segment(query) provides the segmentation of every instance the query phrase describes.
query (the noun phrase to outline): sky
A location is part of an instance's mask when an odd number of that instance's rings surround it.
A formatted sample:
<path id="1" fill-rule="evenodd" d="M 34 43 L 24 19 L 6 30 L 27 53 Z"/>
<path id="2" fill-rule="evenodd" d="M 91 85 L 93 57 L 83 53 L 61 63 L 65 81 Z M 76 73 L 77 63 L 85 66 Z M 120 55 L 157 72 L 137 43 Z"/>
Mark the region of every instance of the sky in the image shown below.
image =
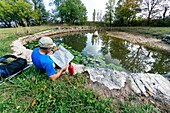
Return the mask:
<path id="1" fill-rule="evenodd" d="M 87 12 L 88 20 L 88 21 L 92 21 L 93 19 L 93 14 L 95 8 L 96 12 L 98 12 L 102 11 L 102 17 L 105 13 L 106 2 L 109 0 L 81 0 L 82 2 L 86 7 L 88 14 Z"/>
<path id="2" fill-rule="evenodd" d="M 82 2 L 86 7 L 87 11 L 88 21 L 92 21 L 93 19 L 93 15 L 94 10 L 95 8 L 96 12 L 98 12 L 102 11 L 102 17 L 105 13 L 106 2 L 109 0 L 81 0 Z M 46 6 L 46 10 L 50 10 L 51 8 L 49 5 L 48 7 L 49 3 L 50 0 L 44 0 L 45 6 Z"/>

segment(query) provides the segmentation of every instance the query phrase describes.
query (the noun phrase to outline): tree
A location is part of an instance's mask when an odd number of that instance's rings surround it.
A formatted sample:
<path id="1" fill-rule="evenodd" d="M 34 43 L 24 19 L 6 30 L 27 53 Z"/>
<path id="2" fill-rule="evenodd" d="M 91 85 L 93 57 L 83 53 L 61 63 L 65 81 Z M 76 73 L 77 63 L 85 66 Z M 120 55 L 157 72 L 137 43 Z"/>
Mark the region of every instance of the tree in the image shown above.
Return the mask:
<path id="1" fill-rule="evenodd" d="M 94 8 L 93 17 L 93 22 L 95 22 L 96 14 L 96 10 Z"/>
<path id="2" fill-rule="evenodd" d="M 58 8 L 57 6 L 58 14 L 59 19 L 60 17 L 61 22 L 64 22 L 73 24 L 77 23 L 81 23 L 81 24 L 86 22 L 87 20 L 87 15 L 86 17 L 87 12 L 86 8 L 83 3 L 79 0 L 67 0 L 63 2 L 62 3 Z"/>
<path id="3" fill-rule="evenodd" d="M 115 0 L 109 0 L 107 4 L 106 2 L 106 12 L 104 16 L 104 18 L 105 22 L 109 22 L 110 27 L 113 22 L 114 14 L 114 10 Z"/>
<path id="4" fill-rule="evenodd" d="M 32 5 L 26 1 L 22 0 L 1 0 L 0 3 L 0 21 L 4 26 L 5 27 L 10 27 L 12 26 L 12 22 L 14 22 L 16 24 L 20 25 L 25 26 L 25 21 L 27 24 L 32 17 L 33 19 L 33 14 L 34 14 L 32 10 Z"/>
<path id="5" fill-rule="evenodd" d="M 163 2 L 161 6 L 162 6 L 163 13 L 162 16 L 163 20 L 165 20 L 166 14 L 170 8 L 170 4 L 169 4 L 168 0 L 164 0 L 161 2 Z"/>
<path id="6" fill-rule="evenodd" d="M 62 3 L 63 2 L 67 0 L 51 0 L 50 4 L 55 4 L 56 7 L 59 7 Z"/>
<path id="7" fill-rule="evenodd" d="M 37 16 L 36 23 L 39 24 L 46 23 L 48 19 L 49 15 L 49 12 L 46 11 L 45 6 L 43 2 L 43 0 L 31 0 L 30 4 L 31 3 L 32 3 L 34 8 L 34 10 L 37 14 L 38 18 Z"/>
<path id="8" fill-rule="evenodd" d="M 98 9 L 97 16 L 97 21 L 101 22 L 102 20 L 102 10 L 99 11 Z"/>
<path id="9" fill-rule="evenodd" d="M 143 9 L 142 7 L 143 11 L 143 14 L 146 15 L 147 19 L 147 24 L 149 25 L 151 19 L 156 17 L 158 14 L 159 12 L 160 14 L 160 7 L 159 9 L 160 3 L 163 1 L 161 0 L 144 0 L 143 3 L 143 7 L 142 5 Z"/>
<path id="10" fill-rule="evenodd" d="M 143 0 L 119 0 L 117 4 L 117 6 L 115 10 L 115 16 L 117 21 L 123 25 L 129 25 L 130 22 L 134 20 L 133 19 L 137 18 L 136 17 L 136 14 L 140 12 L 141 11 L 140 6 L 140 5 L 142 1 Z"/>

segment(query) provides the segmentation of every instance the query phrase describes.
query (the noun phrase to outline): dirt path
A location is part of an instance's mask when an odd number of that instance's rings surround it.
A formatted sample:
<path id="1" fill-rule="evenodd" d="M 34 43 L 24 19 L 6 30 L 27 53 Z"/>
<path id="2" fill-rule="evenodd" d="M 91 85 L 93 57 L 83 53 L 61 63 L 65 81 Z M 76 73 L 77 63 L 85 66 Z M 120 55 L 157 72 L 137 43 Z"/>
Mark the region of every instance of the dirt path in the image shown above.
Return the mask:
<path id="1" fill-rule="evenodd" d="M 124 32 L 106 32 L 107 34 L 107 36 L 109 36 L 122 39 L 126 40 L 130 42 L 144 45 L 148 47 L 155 48 L 162 50 L 164 50 L 170 53 L 170 45 L 164 43 L 160 40 L 155 38 L 148 38 L 136 35 L 131 34 Z"/>

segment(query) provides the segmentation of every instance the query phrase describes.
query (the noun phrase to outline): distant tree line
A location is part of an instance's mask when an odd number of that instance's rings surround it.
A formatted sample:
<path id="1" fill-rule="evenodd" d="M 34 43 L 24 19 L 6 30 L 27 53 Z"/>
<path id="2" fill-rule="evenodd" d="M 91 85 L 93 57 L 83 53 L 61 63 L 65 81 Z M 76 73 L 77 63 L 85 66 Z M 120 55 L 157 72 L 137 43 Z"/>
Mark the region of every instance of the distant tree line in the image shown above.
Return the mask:
<path id="1" fill-rule="evenodd" d="M 50 6 L 55 6 L 53 10 L 51 11 L 46 11 L 45 6 L 43 0 L 1 0 L 0 3 L 0 26 L 3 27 L 8 27 L 27 26 L 40 25 L 50 23 L 59 23 L 64 24 L 62 23 L 80 25 L 89 23 L 94 25 L 107 26 L 170 26 L 170 12 L 169 14 L 170 6 L 170 1 L 168 0 L 113 0 L 109 0 L 106 4 L 106 11 L 104 15 L 102 15 L 102 11 L 99 9 L 94 9 L 94 11 L 92 15 L 93 17 L 93 21 L 91 22 L 87 22 L 87 10 L 83 3 L 79 0 L 50 0 Z"/>
<path id="2" fill-rule="evenodd" d="M 48 23 L 59 23 L 78 24 L 85 24 L 83 23 L 87 22 L 87 12 L 86 8 L 80 0 L 51 0 L 50 6 L 51 5 L 55 5 L 55 9 L 52 10 L 52 12 L 48 11 L 46 11 L 45 6 L 43 0 L 1 0 L 0 3 L 0 26 L 3 27 L 27 26 L 47 24 Z"/>
<path id="3" fill-rule="evenodd" d="M 106 12 L 104 16 L 103 17 L 103 21 L 105 25 L 110 26 L 170 26 L 170 12 L 169 14 L 170 6 L 170 1 L 168 0 L 118 0 L 118 1 L 115 5 L 115 1 L 117 0 L 108 0 L 108 1 L 106 4 Z"/>

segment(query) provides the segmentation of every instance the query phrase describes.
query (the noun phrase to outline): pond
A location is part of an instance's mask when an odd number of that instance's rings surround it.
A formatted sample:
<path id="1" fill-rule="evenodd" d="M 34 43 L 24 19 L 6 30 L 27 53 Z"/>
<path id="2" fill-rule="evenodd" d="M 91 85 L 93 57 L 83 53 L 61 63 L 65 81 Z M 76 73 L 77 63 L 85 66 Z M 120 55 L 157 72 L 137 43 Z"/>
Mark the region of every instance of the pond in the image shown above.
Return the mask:
<path id="1" fill-rule="evenodd" d="M 75 50 L 80 52 L 85 55 L 90 56 L 97 56 L 102 57 L 106 64 L 114 64 L 118 66 L 120 66 L 126 70 L 126 71 L 135 73 L 140 72 L 146 72 L 153 73 L 166 74 L 170 72 L 170 56 L 168 53 L 160 51 L 153 50 L 145 47 L 141 45 L 131 43 L 127 41 L 111 37 L 106 36 L 105 33 L 99 33 L 99 37 L 93 37 L 93 33 L 87 33 L 72 34 L 56 37 L 54 39 L 54 40 L 57 44 L 58 42 L 66 44 L 71 47 Z"/>

